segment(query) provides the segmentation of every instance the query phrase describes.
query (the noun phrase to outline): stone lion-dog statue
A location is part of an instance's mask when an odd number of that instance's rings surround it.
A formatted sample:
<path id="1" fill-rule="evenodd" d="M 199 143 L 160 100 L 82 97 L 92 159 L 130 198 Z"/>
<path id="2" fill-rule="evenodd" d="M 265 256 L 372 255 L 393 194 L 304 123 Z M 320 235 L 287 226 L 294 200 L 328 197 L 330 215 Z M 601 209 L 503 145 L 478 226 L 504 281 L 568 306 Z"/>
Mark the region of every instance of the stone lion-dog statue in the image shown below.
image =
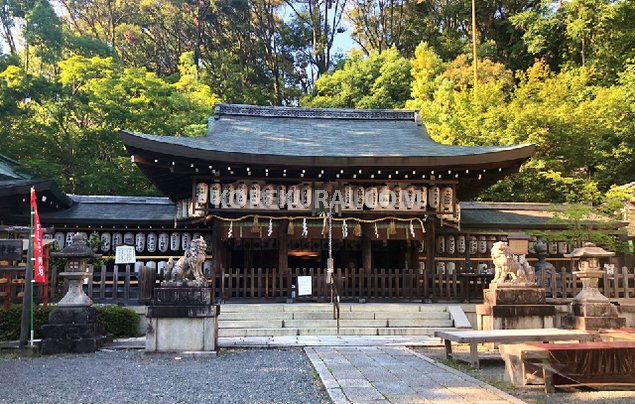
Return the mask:
<path id="1" fill-rule="evenodd" d="M 186 284 L 190 285 L 192 275 L 194 279 L 193 286 L 206 286 L 207 281 L 202 271 L 202 266 L 206 258 L 206 251 L 207 245 L 203 238 L 192 240 L 189 245 L 183 256 L 182 255 L 175 264 L 171 256 L 166 266 L 164 274 L 166 284 Z"/>
<path id="2" fill-rule="evenodd" d="M 535 283 L 535 277 L 532 269 L 525 260 L 522 264 L 516 260 L 509 249 L 507 243 L 501 241 L 494 243 L 491 251 L 491 255 L 495 269 L 495 276 L 490 284 L 499 285 L 506 283 L 517 285 L 527 285 Z M 508 282 L 508 277 L 511 278 Z"/>

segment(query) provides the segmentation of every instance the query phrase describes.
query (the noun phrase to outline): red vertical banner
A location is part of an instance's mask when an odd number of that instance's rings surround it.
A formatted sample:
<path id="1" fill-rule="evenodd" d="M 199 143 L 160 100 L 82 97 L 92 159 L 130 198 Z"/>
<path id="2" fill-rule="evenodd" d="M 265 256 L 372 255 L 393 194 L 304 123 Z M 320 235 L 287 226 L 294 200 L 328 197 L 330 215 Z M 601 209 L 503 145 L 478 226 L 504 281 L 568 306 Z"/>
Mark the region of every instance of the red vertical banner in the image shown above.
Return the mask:
<path id="1" fill-rule="evenodd" d="M 37 283 L 46 283 L 46 278 L 44 269 L 42 240 L 43 236 L 43 232 L 41 226 L 37 209 L 35 189 L 31 187 L 31 199 L 30 197 L 31 208 L 33 212 L 33 242 L 34 276 L 34 281 Z"/>

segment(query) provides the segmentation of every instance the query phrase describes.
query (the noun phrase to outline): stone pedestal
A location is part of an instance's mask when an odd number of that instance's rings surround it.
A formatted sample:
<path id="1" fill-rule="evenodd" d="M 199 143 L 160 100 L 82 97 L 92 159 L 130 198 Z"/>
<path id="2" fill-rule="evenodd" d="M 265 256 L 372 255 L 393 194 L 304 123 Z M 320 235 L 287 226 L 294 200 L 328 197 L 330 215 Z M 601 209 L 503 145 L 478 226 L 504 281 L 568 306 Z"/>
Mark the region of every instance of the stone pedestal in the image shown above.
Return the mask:
<path id="1" fill-rule="evenodd" d="M 555 307 L 546 303 L 544 288 L 494 285 L 488 289 L 484 289 L 484 304 L 476 306 L 477 322 L 478 330 L 510 329 L 554 328 Z"/>
<path id="2" fill-rule="evenodd" d="M 180 287 L 162 287 L 154 289 L 154 296 L 150 305 L 146 307 L 147 328 L 146 337 L 146 352 L 185 352 L 212 353 L 216 351 L 218 346 L 218 316 L 220 312 L 220 306 L 212 304 L 212 292 L 211 288 L 182 286 Z"/>
<path id="3" fill-rule="evenodd" d="M 103 325 L 98 320 L 98 313 L 93 307 L 61 307 L 49 313 L 49 319 L 48 324 L 42 326 L 41 331 L 43 335 L 43 339 L 40 346 L 40 352 L 44 355 L 62 353 L 88 353 L 95 352 L 100 346 L 105 333 Z"/>
<path id="4" fill-rule="evenodd" d="M 603 271 L 596 271 L 588 270 L 575 272 L 578 277 L 582 279 L 583 284 L 583 288 L 576 296 L 571 304 L 571 314 L 563 318 L 563 326 L 566 328 L 572 328 L 584 330 L 615 329 L 624 327 L 627 319 L 619 317 L 617 307 L 610 303 L 609 299 L 602 295 L 598 288 L 598 279 L 603 275 Z"/>

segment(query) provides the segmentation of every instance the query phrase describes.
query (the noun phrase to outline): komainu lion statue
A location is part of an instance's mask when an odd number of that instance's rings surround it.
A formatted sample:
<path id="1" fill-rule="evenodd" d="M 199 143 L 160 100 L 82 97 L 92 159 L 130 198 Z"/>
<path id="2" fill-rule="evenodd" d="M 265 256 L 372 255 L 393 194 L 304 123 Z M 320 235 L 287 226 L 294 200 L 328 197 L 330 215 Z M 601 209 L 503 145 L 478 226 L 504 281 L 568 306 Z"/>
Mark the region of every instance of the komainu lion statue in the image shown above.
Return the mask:
<path id="1" fill-rule="evenodd" d="M 535 276 L 533 270 L 525 260 L 521 265 L 513 256 L 506 242 L 495 242 L 491 250 L 491 255 L 495 269 L 495 276 L 490 284 L 497 285 L 508 283 L 518 285 L 527 285 L 535 283 Z"/>
<path id="2" fill-rule="evenodd" d="M 206 279 L 202 271 L 202 266 L 206 257 L 206 251 L 207 245 L 203 238 L 192 240 L 184 254 L 175 264 L 171 256 L 165 268 L 165 284 L 179 284 L 188 283 L 192 279 L 189 277 L 194 276 L 194 286 L 206 286 Z"/>

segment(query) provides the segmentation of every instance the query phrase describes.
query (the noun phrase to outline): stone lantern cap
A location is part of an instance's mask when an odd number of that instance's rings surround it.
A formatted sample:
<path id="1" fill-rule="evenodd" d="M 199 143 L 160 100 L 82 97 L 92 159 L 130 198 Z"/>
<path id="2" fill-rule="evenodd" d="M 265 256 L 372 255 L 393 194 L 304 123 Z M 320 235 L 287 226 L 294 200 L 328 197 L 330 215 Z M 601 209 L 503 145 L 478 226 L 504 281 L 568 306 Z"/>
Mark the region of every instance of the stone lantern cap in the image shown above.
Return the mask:
<path id="1" fill-rule="evenodd" d="M 55 252 L 50 254 L 52 257 L 65 258 L 84 258 L 88 259 L 95 258 L 99 258 L 103 255 L 92 252 L 94 251 L 87 245 L 86 239 L 82 234 L 76 233 L 73 237 L 71 244 L 63 249 L 59 252 Z"/>
<path id="2" fill-rule="evenodd" d="M 586 245 L 583 247 L 574 249 L 570 254 L 564 254 L 564 257 L 571 258 L 597 257 L 610 257 L 616 254 L 613 252 L 607 251 L 600 247 L 595 246 L 591 244 L 592 245 Z"/>

